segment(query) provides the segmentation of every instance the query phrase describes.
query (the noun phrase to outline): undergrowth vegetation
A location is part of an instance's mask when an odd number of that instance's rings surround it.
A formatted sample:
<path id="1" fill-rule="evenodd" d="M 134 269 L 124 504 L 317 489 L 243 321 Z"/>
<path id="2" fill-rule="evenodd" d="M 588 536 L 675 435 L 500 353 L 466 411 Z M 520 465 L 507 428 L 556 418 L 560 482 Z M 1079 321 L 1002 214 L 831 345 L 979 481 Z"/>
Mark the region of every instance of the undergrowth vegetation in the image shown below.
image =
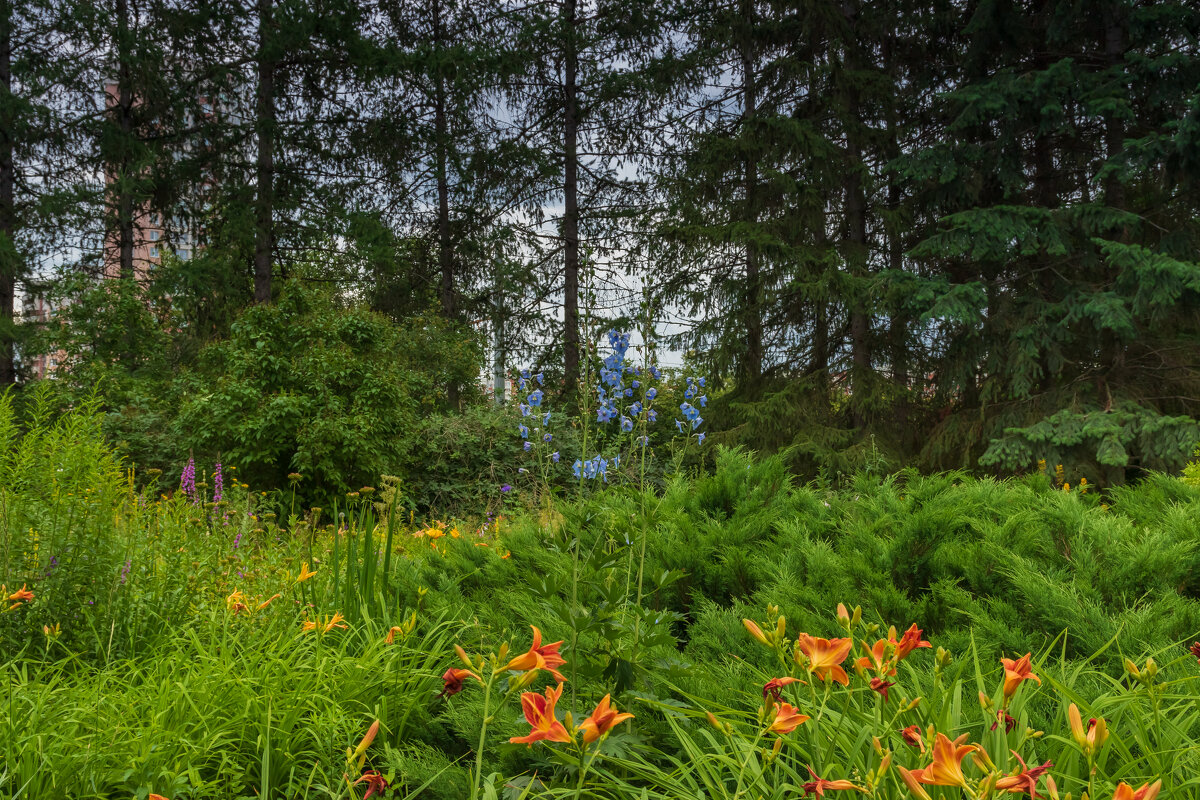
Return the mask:
<path id="1" fill-rule="evenodd" d="M 0 616 L 0 793 L 21 798 L 429 797 L 772 798 L 856 790 L 878 797 L 986 796 L 1029 788 L 1095 798 L 1151 796 L 1194 797 L 1200 748 L 1200 666 L 1187 649 L 1200 633 L 1200 489 L 1163 474 L 1101 494 L 1039 474 L 1003 482 L 950 474 L 859 475 L 842 484 L 796 484 L 782 460 L 720 449 L 711 474 L 667 474 L 661 487 L 583 485 L 569 497 L 517 489 L 461 519 L 421 520 L 409 512 L 403 481 L 388 479 L 321 508 L 302 508 L 289 491 L 257 492 L 238 476 L 237 465 L 193 464 L 183 487 L 133 472 L 105 446 L 95 407 L 54 416 L 48 398 L 20 413 L 7 398 L 0 405 L 0 576 L 9 600 Z"/>

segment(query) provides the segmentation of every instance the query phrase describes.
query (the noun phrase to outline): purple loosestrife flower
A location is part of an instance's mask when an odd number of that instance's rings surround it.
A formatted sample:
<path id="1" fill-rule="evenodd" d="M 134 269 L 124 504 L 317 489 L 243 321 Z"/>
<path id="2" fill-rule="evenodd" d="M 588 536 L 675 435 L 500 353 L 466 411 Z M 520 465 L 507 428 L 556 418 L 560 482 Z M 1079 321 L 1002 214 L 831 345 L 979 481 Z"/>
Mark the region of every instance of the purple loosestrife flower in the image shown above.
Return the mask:
<path id="1" fill-rule="evenodd" d="M 213 502 L 217 503 L 221 502 L 223 491 L 223 486 L 222 465 L 218 461 L 215 466 L 213 480 L 214 487 Z"/>
<path id="2" fill-rule="evenodd" d="M 240 545 L 240 542 L 242 538 L 242 534 L 240 531 L 235 538 L 233 545 L 233 549 L 238 549 Z"/>
<path id="3" fill-rule="evenodd" d="M 189 459 L 182 472 L 180 485 L 186 496 L 195 503 L 199 501 L 196 495 L 195 476 L 195 465 L 193 457 Z"/>
<path id="4" fill-rule="evenodd" d="M 120 575 L 120 586 L 125 584 L 131 569 L 131 560 L 127 560 L 123 566 Z"/>

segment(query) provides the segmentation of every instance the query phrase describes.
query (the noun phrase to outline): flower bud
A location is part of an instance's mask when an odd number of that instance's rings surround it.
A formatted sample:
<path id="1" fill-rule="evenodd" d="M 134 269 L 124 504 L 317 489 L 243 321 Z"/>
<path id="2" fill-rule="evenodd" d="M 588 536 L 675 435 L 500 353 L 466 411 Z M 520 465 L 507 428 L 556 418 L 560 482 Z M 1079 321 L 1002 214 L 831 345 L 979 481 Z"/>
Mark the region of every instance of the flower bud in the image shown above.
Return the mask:
<path id="1" fill-rule="evenodd" d="M 1149 681 L 1154 678 L 1158 671 L 1157 665 L 1153 658 L 1148 658 L 1144 667 L 1143 672 Z"/>
<path id="2" fill-rule="evenodd" d="M 768 647 L 774 647 L 768 639 L 761 629 L 756 623 L 749 619 L 743 619 L 743 625 L 753 638 L 761 644 Z"/>
<path id="3" fill-rule="evenodd" d="M 1142 677 L 1140 671 L 1134 662 L 1127 658 L 1124 663 L 1126 671 L 1134 678 L 1140 681 Z"/>
<path id="4" fill-rule="evenodd" d="M 853 612 L 851 619 L 851 627 L 856 627 L 860 624 L 862 617 L 862 611 L 861 606 L 856 606 Z"/>
<path id="5" fill-rule="evenodd" d="M 846 607 L 843 603 L 838 603 L 836 611 L 837 618 L 840 626 L 846 630 L 850 630 L 851 619 L 848 611 Z"/>
<path id="6" fill-rule="evenodd" d="M 978 697 L 981 708 L 985 711 L 990 711 L 994 704 L 991 698 L 984 692 L 980 690 Z"/>
<path id="7" fill-rule="evenodd" d="M 776 642 L 781 641 L 784 639 L 786 632 L 786 620 L 784 616 L 780 615 L 776 622 L 775 632 Z"/>
<path id="8" fill-rule="evenodd" d="M 882 755 L 883 753 L 882 744 L 878 736 L 874 736 L 872 739 L 872 744 L 874 749 L 877 754 Z"/>
<path id="9" fill-rule="evenodd" d="M 705 714 L 707 720 L 712 727 L 720 732 L 724 733 L 724 727 L 718 718 L 710 711 L 706 711 Z"/>
<path id="10" fill-rule="evenodd" d="M 949 667 L 952 661 L 952 656 L 950 652 L 942 647 L 938 646 L 935 658 L 937 665 L 943 668 Z"/>
<path id="11" fill-rule="evenodd" d="M 473 666 L 469 656 L 464 649 L 460 645 L 456 644 L 454 647 L 456 653 L 462 663 L 468 668 L 472 668 Z"/>
<path id="12" fill-rule="evenodd" d="M 920 696 L 910 700 L 903 710 L 906 711 L 910 711 L 918 707 L 922 699 Z"/>

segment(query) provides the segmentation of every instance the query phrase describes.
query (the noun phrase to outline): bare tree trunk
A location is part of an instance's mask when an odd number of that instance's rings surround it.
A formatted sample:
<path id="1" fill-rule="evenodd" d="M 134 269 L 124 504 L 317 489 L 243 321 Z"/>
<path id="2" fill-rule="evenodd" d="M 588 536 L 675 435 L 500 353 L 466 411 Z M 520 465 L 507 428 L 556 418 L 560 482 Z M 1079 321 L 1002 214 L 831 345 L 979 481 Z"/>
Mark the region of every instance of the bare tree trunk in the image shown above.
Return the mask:
<path id="1" fill-rule="evenodd" d="M 450 229 L 448 169 L 448 150 L 446 110 L 445 80 L 439 59 L 435 81 L 434 105 L 435 121 L 435 162 L 438 202 L 437 232 L 438 240 L 438 255 L 441 275 L 440 296 L 443 314 L 449 320 L 456 319 L 456 303 L 454 273 L 454 257 Z M 440 50 L 443 43 L 442 21 L 440 0 L 433 0 L 433 45 Z M 450 407 L 455 408 L 459 407 L 460 393 L 458 383 L 452 377 L 447 384 L 447 396 Z"/>
<path id="2" fill-rule="evenodd" d="M 746 243 L 746 282 L 743 313 L 746 332 L 745 362 L 743 369 L 746 381 L 752 392 L 758 390 L 763 368 L 762 294 L 760 256 L 757 246 L 752 240 Z M 756 55 L 753 43 L 755 14 L 752 0 L 742 0 L 741 7 L 742 22 L 746 31 L 741 47 L 742 85 L 743 104 L 742 115 L 743 130 L 752 125 L 757 112 Z M 757 193 L 758 170 L 757 157 L 749 152 L 744 159 L 744 180 L 745 219 L 752 227 L 758 222 Z"/>
<path id="3" fill-rule="evenodd" d="M 579 309 L 579 276 L 580 258 L 578 192 L 578 56 L 575 29 L 577 22 L 577 0 L 565 0 L 563 9 L 566 31 L 564 74 L 564 211 L 563 228 L 564 250 L 564 356 L 565 386 L 568 392 L 572 392 L 579 374 L 580 354 Z"/>
<path id="4" fill-rule="evenodd" d="M 15 239 L 15 219 L 14 196 L 15 179 L 13 147 L 12 90 L 12 13 L 11 0 L 0 0 L 0 388 L 16 382 L 15 359 L 15 293 L 18 262 Z"/>
<path id="5" fill-rule="evenodd" d="M 272 263 L 274 240 L 273 207 L 275 110 L 274 95 L 275 66 L 270 51 L 270 31 L 273 24 L 273 0 L 258 0 L 258 36 L 256 127 L 257 148 L 256 167 L 257 190 L 256 197 L 256 228 L 254 258 L 254 296 L 257 303 L 269 303 L 271 299 Z"/>
<path id="6" fill-rule="evenodd" d="M 118 27 L 118 56 L 117 121 L 121 136 L 119 172 L 115 176 L 117 216 L 118 275 L 122 291 L 132 291 L 136 281 L 133 261 L 134 239 L 134 198 L 131 184 L 136 177 L 130 173 L 133 168 L 130 157 L 131 140 L 133 135 L 133 93 L 129 51 L 131 40 L 129 9 L 127 0 L 117 0 L 116 7 Z M 127 324 L 124 338 L 122 359 L 127 369 L 132 370 L 135 364 L 134 326 Z"/>
<path id="7" fill-rule="evenodd" d="M 856 278 L 866 278 L 867 238 L 866 200 L 862 177 L 862 154 L 857 131 L 852 128 L 846 134 L 847 157 L 846 176 L 843 182 L 846 224 L 845 256 L 851 275 Z M 861 285 L 855 285 L 852 291 L 850 315 L 851 361 L 851 388 L 858 395 L 866 390 L 865 382 L 871 368 L 870 335 L 870 320 L 863 291 Z M 856 89 L 850 86 L 847 90 L 847 118 L 851 127 L 859 123 L 859 103 Z M 853 33 L 858 10 L 857 0 L 845 0 L 842 5 L 842 11 Z M 864 398 L 860 396 L 852 401 L 852 418 L 856 428 L 865 425 L 865 419 L 862 411 Z M 856 43 L 850 42 L 847 46 L 845 61 L 847 70 L 855 70 L 858 66 Z"/>

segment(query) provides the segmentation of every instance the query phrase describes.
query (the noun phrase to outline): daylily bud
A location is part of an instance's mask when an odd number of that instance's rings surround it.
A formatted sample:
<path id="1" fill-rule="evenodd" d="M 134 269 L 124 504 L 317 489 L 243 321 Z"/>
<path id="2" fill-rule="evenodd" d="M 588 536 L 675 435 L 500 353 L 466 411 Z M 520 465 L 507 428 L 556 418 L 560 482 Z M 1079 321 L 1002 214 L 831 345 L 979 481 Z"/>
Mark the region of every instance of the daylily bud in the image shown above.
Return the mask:
<path id="1" fill-rule="evenodd" d="M 876 781 L 882 778 L 890 768 L 892 760 L 892 754 L 890 750 L 884 754 L 878 767 L 875 771 L 875 777 Z"/>
<path id="2" fill-rule="evenodd" d="M 904 782 L 912 795 L 917 800 L 931 800 L 930 796 L 918 779 L 908 770 L 899 765 L 898 769 Z"/>
<path id="3" fill-rule="evenodd" d="M 1152 680 L 1154 678 L 1158 671 L 1157 665 L 1153 658 L 1148 658 L 1142 672 L 1146 675 L 1148 680 Z"/>
<path id="4" fill-rule="evenodd" d="M 985 711 L 990 711 L 993 706 L 993 701 L 984 691 L 980 691 L 978 695 L 980 706 Z"/>
<path id="5" fill-rule="evenodd" d="M 938 666 L 945 668 L 951 664 L 952 660 L 952 656 L 950 652 L 942 647 L 939 646 L 936 651 L 935 660 Z"/>
<path id="6" fill-rule="evenodd" d="M 922 699 L 920 696 L 918 696 L 910 701 L 904 708 L 904 711 L 910 711 L 918 707 Z"/>
<path id="7" fill-rule="evenodd" d="M 575 727 L 573 723 L 573 713 L 568 710 L 564 716 L 564 725 L 568 731 L 575 732 Z"/>
<path id="8" fill-rule="evenodd" d="M 751 620 L 747 619 L 743 619 L 743 625 L 753 638 L 765 646 L 770 647 L 774 647 L 768 639 L 759 626 Z"/>
<path id="9" fill-rule="evenodd" d="M 880 625 L 876 623 L 872 623 L 867 625 L 865 629 L 865 634 L 868 638 L 873 636 L 879 631 Z"/>
<path id="10" fill-rule="evenodd" d="M 784 741 L 782 737 L 777 737 L 773 745 L 772 750 L 773 755 L 777 755 L 781 750 Z"/>
<path id="11" fill-rule="evenodd" d="M 1050 775 L 1046 775 L 1046 787 L 1051 800 L 1059 800 L 1059 797 L 1056 784 L 1052 776 Z"/>
<path id="12" fill-rule="evenodd" d="M 972 752 L 972 758 L 982 771 L 989 771 L 994 772 L 996 768 L 994 763 L 987 752 L 981 747 L 978 748 Z"/>
<path id="13" fill-rule="evenodd" d="M 780 611 L 779 607 L 777 605 L 769 604 L 767 607 L 767 619 L 773 618 L 778 616 Z"/>
<path id="14" fill-rule="evenodd" d="M 514 678 L 510 678 L 510 691 L 518 691 L 526 688 L 536 680 L 538 670 L 530 670 L 520 674 Z"/>
<path id="15" fill-rule="evenodd" d="M 853 612 L 851 619 L 851 627 L 856 627 L 860 624 L 862 617 L 862 611 L 861 606 L 856 606 Z"/>
<path id="16" fill-rule="evenodd" d="M 981 800 L 986 800 L 994 791 L 1000 775 L 994 771 L 981 781 L 979 785 L 978 796 Z"/>
<path id="17" fill-rule="evenodd" d="M 777 620 L 775 630 L 776 641 L 781 641 L 784 639 L 786 631 L 786 620 L 784 616 L 780 615 Z"/>
<path id="18" fill-rule="evenodd" d="M 497 662 L 506 662 L 509 650 L 509 646 L 507 642 L 500 645 L 497 655 Z"/>
<path id="19" fill-rule="evenodd" d="M 1028 739 L 1035 739 L 1042 738 L 1045 731 L 1035 730 L 1031 728 L 1027 728 L 1024 736 Z"/>
<path id="20" fill-rule="evenodd" d="M 1141 672 L 1133 661 L 1127 658 L 1124 663 L 1127 672 L 1136 679 L 1141 680 Z"/>
<path id="21" fill-rule="evenodd" d="M 849 613 L 846 607 L 843 603 L 838 603 L 836 612 L 839 625 L 844 629 L 849 630 L 851 621 Z"/>
<path id="22" fill-rule="evenodd" d="M 469 656 L 461 645 L 456 644 L 454 647 L 456 653 L 462 663 L 468 668 L 470 668 L 474 666 L 471 661 Z"/>
<path id="23" fill-rule="evenodd" d="M 877 754 L 882 755 L 883 751 L 882 744 L 878 736 L 874 736 L 872 739 L 872 744 L 874 749 Z"/>
<path id="24" fill-rule="evenodd" d="M 724 728 L 718 718 L 710 711 L 706 711 L 705 714 L 707 720 L 712 727 L 720 732 L 724 733 Z"/>

